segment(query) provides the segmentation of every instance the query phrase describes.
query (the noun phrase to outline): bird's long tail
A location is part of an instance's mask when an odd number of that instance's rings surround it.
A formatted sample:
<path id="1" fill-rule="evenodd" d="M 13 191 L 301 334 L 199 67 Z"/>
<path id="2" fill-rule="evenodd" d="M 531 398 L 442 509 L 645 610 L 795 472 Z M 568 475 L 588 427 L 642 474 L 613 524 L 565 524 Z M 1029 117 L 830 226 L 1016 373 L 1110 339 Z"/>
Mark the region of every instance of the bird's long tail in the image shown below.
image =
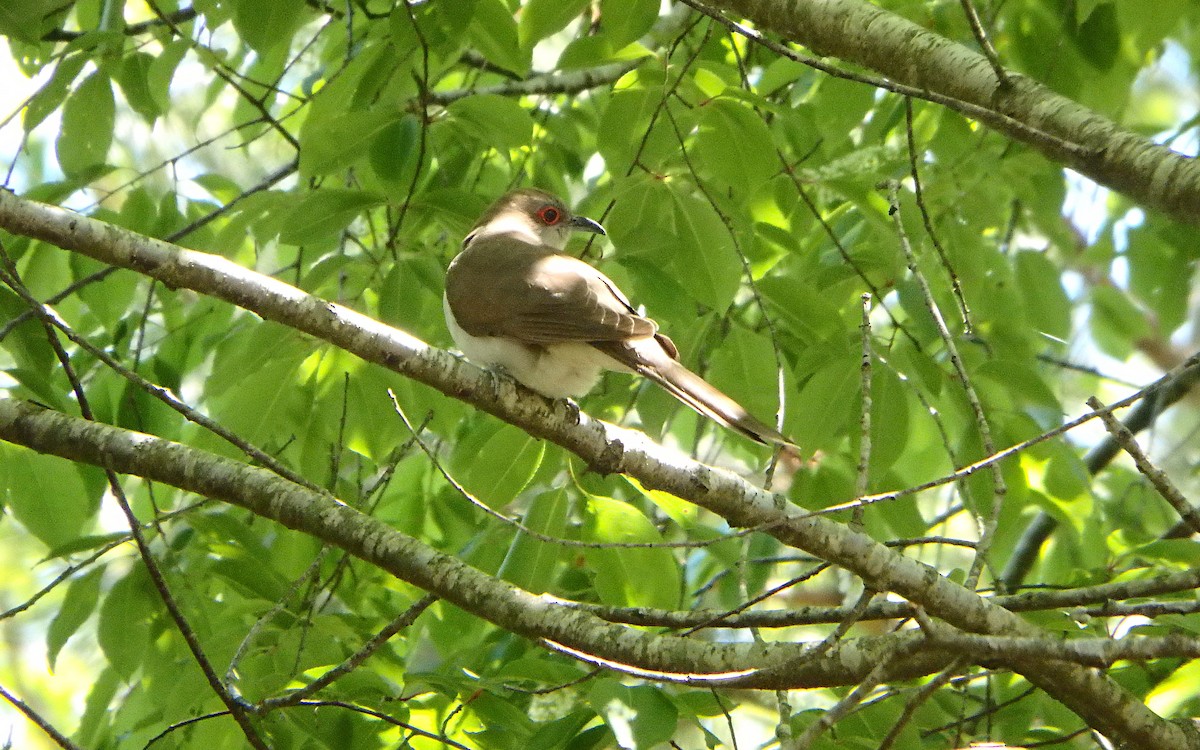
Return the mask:
<path id="1" fill-rule="evenodd" d="M 592 344 L 625 366 L 657 383 L 682 402 L 703 415 L 759 443 L 786 446 L 798 450 L 796 445 L 777 430 L 754 417 L 742 406 L 681 364 L 655 338 L 622 342 L 598 342 Z"/>

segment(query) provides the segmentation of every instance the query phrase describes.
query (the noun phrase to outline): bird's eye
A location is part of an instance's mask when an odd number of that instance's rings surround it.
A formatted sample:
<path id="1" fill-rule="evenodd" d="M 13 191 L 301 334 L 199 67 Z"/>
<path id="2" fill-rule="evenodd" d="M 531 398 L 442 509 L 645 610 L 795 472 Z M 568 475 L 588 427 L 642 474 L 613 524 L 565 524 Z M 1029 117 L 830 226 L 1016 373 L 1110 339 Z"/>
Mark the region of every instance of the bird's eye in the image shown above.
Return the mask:
<path id="1" fill-rule="evenodd" d="M 552 226 L 558 223 L 562 217 L 561 211 L 552 205 L 547 205 L 538 210 L 537 215 L 547 226 Z"/>

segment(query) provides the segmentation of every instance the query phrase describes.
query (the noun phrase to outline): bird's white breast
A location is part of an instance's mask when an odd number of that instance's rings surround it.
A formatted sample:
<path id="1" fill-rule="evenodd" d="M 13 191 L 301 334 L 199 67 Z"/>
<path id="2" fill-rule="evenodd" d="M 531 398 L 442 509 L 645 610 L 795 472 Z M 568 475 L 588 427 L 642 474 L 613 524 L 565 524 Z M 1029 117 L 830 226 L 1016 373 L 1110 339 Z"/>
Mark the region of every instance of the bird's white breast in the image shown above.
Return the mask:
<path id="1" fill-rule="evenodd" d="M 459 327 L 447 299 L 444 295 L 443 306 L 448 328 L 455 343 L 470 361 L 482 366 L 500 366 L 526 387 L 552 398 L 581 397 L 593 389 L 604 369 L 625 369 L 614 360 L 588 344 L 581 342 L 566 342 L 534 348 L 511 340 L 498 337 L 476 337 Z"/>

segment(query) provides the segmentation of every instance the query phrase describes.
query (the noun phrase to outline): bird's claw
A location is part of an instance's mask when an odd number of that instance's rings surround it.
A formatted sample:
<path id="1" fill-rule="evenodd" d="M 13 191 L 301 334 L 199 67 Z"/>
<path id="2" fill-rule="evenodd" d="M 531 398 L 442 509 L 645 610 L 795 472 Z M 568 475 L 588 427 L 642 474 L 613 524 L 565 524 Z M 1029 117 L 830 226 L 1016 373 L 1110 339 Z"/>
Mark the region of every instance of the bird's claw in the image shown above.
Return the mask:
<path id="1" fill-rule="evenodd" d="M 559 400 L 561 401 L 566 412 L 566 419 L 569 424 L 579 425 L 581 418 L 581 410 L 578 404 L 574 401 L 568 398 L 564 398 Z"/>

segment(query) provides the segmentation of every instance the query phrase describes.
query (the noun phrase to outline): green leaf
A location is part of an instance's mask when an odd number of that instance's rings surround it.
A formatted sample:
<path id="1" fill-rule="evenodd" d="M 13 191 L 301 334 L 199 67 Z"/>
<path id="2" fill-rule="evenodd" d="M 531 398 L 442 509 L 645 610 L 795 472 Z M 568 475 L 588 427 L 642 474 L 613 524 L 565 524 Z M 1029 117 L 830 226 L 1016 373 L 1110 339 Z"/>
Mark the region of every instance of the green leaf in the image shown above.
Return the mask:
<path id="1" fill-rule="evenodd" d="M 727 98 L 717 98 L 706 103 L 700 110 L 699 131 L 696 137 L 696 161 L 703 174 L 716 182 L 720 187 L 744 192 L 754 190 L 765 180 L 780 170 L 780 163 L 773 146 L 770 132 L 758 114 L 746 106 Z"/>
<path id="2" fill-rule="evenodd" d="M 457 452 L 454 460 L 456 477 L 472 495 L 494 509 L 506 506 L 528 485 L 541 463 L 545 449 L 544 442 L 511 425 L 505 425 L 495 432 L 480 446 L 474 449 Z"/>
<path id="3" fill-rule="evenodd" d="M 860 389 L 861 376 L 856 362 L 848 359 L 831 360 L 815 373 L 802 388 L 798 397 L 794 400 L 787 424 L 788 434 L 807 451 L 834 449 L 849 428 L 854 408 L 860 401 L 857 395 Z"/>
<path id="4" fill-rule="evenodd" d="M 328 238 L 341 232 L 368 209 L 380 205 L 385 202 L 382 196 L 364 191 L 328 188 L 316 190 L 304 196 L 284 220 L 280 234 L 280 241 L 286 244 L 302 245 Z"/>
<path id="5" fill-rule="evenodd" d="M 172 100 L 170 93 L 170 87 L 178 66 L 190 49 L 190 39 L 178 39 L 165 44 L 159 54 L 153 56 L 149 69 L 146 74 L 146 85 L 150 95 L 161 113 L 171 110 Z"/>
<path id="6" fill-rule="evenodd" d="M 1078 454 L 1060 444 L 1055 444 L 1053 455 L 1047 465 L 1043 480 L 1046 490 L 1060 500 L 1071 501 L 1087 495 L 1090 490 L 1091 477 L 1085 464 Z"/>
<path id="7" fill-rule="evenodd" d="M 447 109 L 457 124 L 473 138 L 483 144 L 497 149 L 502 156 L 507 156 L 509 152 L 529 146 L 533 135 L 533 120 L 527 111 L 510 98 L 497 95 L 478 95 L 455 101 Z"/>
<path id="8" fill-rule="evenodd" d="M 588 694 L 588 700 L 597 714 L 602 717 L 612 732 L 619 747 L 634 750 L 649 750 L 660 746 L 674 737 L 679 717 L 678 710 L 672 702 L 667 699 L 660 688 L 647 685 L 627 686 L 615 680 L 604 679 L 597 681 Z"/>
<path id="9" fill-rule="evenodd" d="M 414 115 L 406 115 L 400 119 L 389 122 L 376 133 L 369 150 L 370 163 L 373 171 L 382 182 L 402 188 L 408 187 L 418 166 L 420 134 L 421 125 Z"/>
<path id="10" fill-rule="evenodd" d="M 511 545 L 499 572 L 500 577 L 527 591 L 538 593 L 552 590 L 554 583 L 553 576 L 567 551 L 564 546 L 534 538 L 522 531 L 518 531 Z M 525 527 L 549 537 L 562 538 L 567 528 L 567 514 L 570 504 L 570 499 L 564 487 L 540 494 L 534 498 L 525 512 L 521 522 Z"/>
<path id="11" fill-rule="evenodd" d="M 62 602 L 47 630 L 47 649 L 49 666 L 52 671 L 55 667 L 57 656 L 70 638 L 87 620 L 95 609 L 99 600 L 101 583 L 104 567 L 97 567 L 85 574 L 72 580 L 68 586 Z"/>
<path id="12" fill-rule="evenodd" d="M 100 647 L 109 663 L 125 680 L 130 680 L 144 660 L 148 650 L 150 639 L 150 619 L 161 607 L 161 603 L 143 567 L 138 565 L 113 585 L 101 604 L 97 629 L 97 635 Z"/>
<path id="13" fill-rule="evenodd" d="M 42 455 L 13 445 L 0 445 L 0 496 L 15 519 L 50 548 L 56 548 L 78 537 L 99 506 L 100 493 L 90 488 L 80 472 L 81 468 L 61 458 Z"/>
<path id="14" fill-rule="evenodd" d="M 601 0 L 601 28 L 608 36 L 613 49 L 619 49 L 637 40 L 649 31 L 658 18 L 661 4 L 658 0 Z"/>
<path id="15" fill-rule="evenodd" d="M 1071 304 L 1062 286 L 1059 271 L 1043 252 L 1022 251 L 1016 255 L 1016 278 L 1019 283 L 1029 320 L 1038 330 L 1064 342 L 1069 337 L 1071 322 Z"/>
<path id="16" fill-rule="evenodd" d="M 115 330 L 116 325 L 129 310 L 129 300 L 133 298 L 138 287 L 142 282 L 137 274 L 118 274 L 108 277 L 103 284 L 93 284 L 80 289 L 79 295 L 100 323 L 110 330 Z M 104 264 L 81 255 L 72 255 L 70 259 L 75 279 L 82 279 L 106 267 Z M 131 208 L 138 202 L 135 197 L 136 191 L 126 203 L 126 208 Z"/>
<path id="17" fill-rule="evenodd" d="M 871 452 L 870 475 L 873 480 L 881 479 L 908 447 L 910 440 L 909 393 L 893 370 L 876 363 L 872 371 L 871 387 L 872 395 L 871 426 Z"/>
<path id="18" fill-rule="evenodd" d="M 846 327 L 833 301 L 803 277 L 800 269 L 783 273 L 774 274 L 757 282 L 759 291 L 770 304 L 770 309 L 792 334 L 807 342 L 815 342 L 830 338 L 839 338 L 845 334 Z"/>
<path id="19" fill-rule="evenodd" d="M 108 723 L 113 718 L 109 708 L 118 690 L 122 687 L 120 677 L 113 668 L 105 668 L 100 673 L 88 692 L 83 713 L 79 720 L 79 728 L 72 739 L 85 746 L 99 746 L 103 741 L 101 733 L 108 728 Z"/>
<path id="20" fill-rule="evenodd" d="M 678 195 L 676 199 L 675 216 L 677 230 L 674 263 L 679 281 L 695 299 L 714 311 L 722 312 L 729 307 L 741 282 L 742 268 L 729 232 L 714 209 L 706 202 L 688 196 Z"/>
<path id="21" fill-rule="evenodd" d="M 1146 705 L 1161 716 L 1175 716 L 1181 711 L 1190 711 L 1196 700 L 1196 685 L 1200 683 L 1200 661 L 1186 661 L 1163 679 L 1155 682 L 1145 698 Z"/>
<path id="22" fill-rule="evenodd" d="M 768 336 L 741 328 L 734 328 L 719 346 L 713 347 L 707 379 L 767 424 L 775 424 L 774 414 L 778 407 L 778 386 L 775 351 Z"/>
<path id="23" fill-rule="evenodd" d="M 39 42 L 45 30 L 44 19 L 50 15 L 56 4 L 53 0 L 5 0 L 0 6 L 0 35 L 11 37 L 31 43 Z"/>
<path id="24" fill-rule="evenodd" d="M 635 478 L 628 476 L 622 477 L 647 499 L 654 503 L 657 508 L 683 529 L 697 530 L 697 522 L 700 516 L 700 509 L 694 504 L 663 491 L 649 489 L 644 486 Z"/>
<path id="25" fill-rule="evenodd" d="M 671 187 L 659 180 L 647 179 L 639 174 L 621 182 L 612 208 L 605 223 L 609 238 L 619 252 L 622 263 L 633 256 L 646 257 L 653 261 L 652 267 L 660 269 L 661 264 L 669 261 L 675 245 L 674 195 Z"/>
<path id="26" fill-rule="evenodd" d="M 71 85 L 82 69 L 88 58 L 81 53 L 67 55 L 60 60 L 50 78 L 31 98 L 23 114 L 22 124 L 26 132 L 30 132 L 48 116 L 60 107 L 66 98 Z"/>
<path id="27" fill-rule="evenodd" d="M 329 119 L 309 119 L 300 130 L 300 172 L 305 178 L 324 175 L 349 165 L 368 152 L 373 138 L 387 127 L 397 122 L 401 117 L 392 107 L 364 111 L 358 110 L 346 112 Z"/>
<path id="28" fill-rule="evenodd" d="M 238 0 L 233 16 L 234 27 L 245 42 L 261 55 L 282 44 L 290 44 L 291 38 L 307 16 L 305 0 Z"/>
<path id="29" fill-rule="evenodd" d="M 1188 259 L 1161 236 L 1155 227 L 1144 225 L 1128 232 L 1129 245 L 1126 254 L 1129 266 L 1129 286 L 1132 293 L 1152 310 L 1162 334 L 1168 334 L 1184 324 L 1188 316 L 1188 302 L 1192 284 L 1189 274 L 1179 272 L 1180 268 L 1186 267 Z"/>
<path id="30" fill-rule="evenodd" d="M 117 79 L 126 100 L 134 110 L 148 122 L 152 123 L 161 115 L 164 110 L 159 101 L 153 94 L 150 88 L 149 77 L 155 58 L 145 52 L 137 52 L 126 57 L 122 63 Z"/>
<path id="31" fill-rule="evenodd" d="M 630 549 L 616 548 L 585 549 L 584 554 L 594 578 L 594 584 L 601 601 L 612 606 L 640 606 L 673 608 L 678 605 L 680 594 L 680 575 L 678 565 L 670 549 L 639 547 Z M 643 543 L 662 542 L 662 537 L 647 517 L 628 504 L 607 497 L 591 496 L 588 500 L 588 511 L 583 533 L 584 540 L 603 543 Z"/>
<path id="32" fill-rule="evenodd" d="M 531 52 L 529 47 L 523 47 L 520 42 L 517 23 L 507 6 L 500 0 L 477 0 L 475 4 L 475 15 L 469 28 L 470 39 L 480 52 L 489 60 L 500 67 L 522 76 L 529 71 L 531 63 Z"/>
<path id="33" fill-rule="evenodd" d="M 67 176 L 77 175 L 104 164 L 112 141 L 115 117 L 115 103 L 110 79 L 98 70 L 83 81 L 68 98 L 63 109 L 62 125 L 56 144 L 56 153 L 60 167 Z"/>
<path id="34" fill-rule="evenodd" d="M 874 104 L 875 90 L 869 86 L 835 77 L 827 76 L 819 79 L 819 85 L 811 100 L 812 105 L 819 114 L 815 122 L 822 136 L 833 145 L 849 140 L 850 134 L 856 126 L 860 125 Z M 852 149 L 849 153 L 854 154 L 858 149 Z"/>
<path id="35" fill-rule="evenodd" d="M 563 29 L 588 6 L 590 0 L 529 0 L 521 9 L 519 25 L 519 37 L 522 47 L 529 48 L 539 41 Z"/>
<path id="36" fill-rule="evenodd" d="M 1092 313 L 1091 319 L 1093 335 L 1101 349 L 1108 355 L 1124 359 L 1132 350 L 1134 341 L 1150 334 L 1150 326 L 1145 316 L 1129 299 L 1123 292 L 1111 286 L 1097 285 L 1091 289 Z"/>
<path id="37" fill-rule="evenodd" d="M 660 85 L 639 85 L 620 90 L 609 98 L 596 133 L 597 148 L 604 159 L 611 174 L 624 174 L 636 161 L 650 170 L 660 166 L 665 159 L 678 157 L 680 145 L 666 116 L 653 118 L 663 105 L 664 90 Z M 680 122 L 681 129 L 685 129 L 686 123 Z"/>

